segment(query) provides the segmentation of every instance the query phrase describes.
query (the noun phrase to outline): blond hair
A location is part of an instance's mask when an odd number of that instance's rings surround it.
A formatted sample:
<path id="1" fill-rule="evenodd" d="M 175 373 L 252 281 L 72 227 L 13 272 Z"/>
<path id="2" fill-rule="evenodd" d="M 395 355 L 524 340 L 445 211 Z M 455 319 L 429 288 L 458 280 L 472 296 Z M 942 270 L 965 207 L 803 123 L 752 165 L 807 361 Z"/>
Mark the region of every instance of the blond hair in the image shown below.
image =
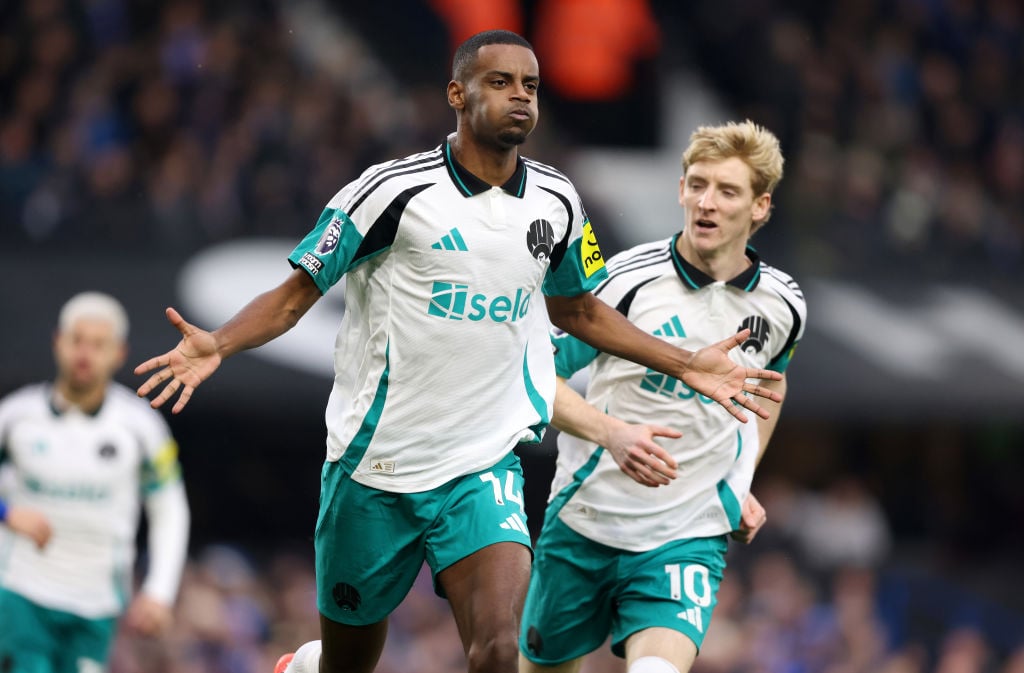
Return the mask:
<path id="1" fill-rule="evenodd" d="M 765 193 L 772 194 L 782 177 L 784 161 L 778 138 L 769 130 L 746 119 L 743 123 L 730 122 L 717 126 L 700 126 L 690 135 L 690 142 L 682 156 L 682 164 L 684 175 L 692 164 L 702 161 L 716 162 L 736 157 L 742 160 L 751 169 L 751 185 L 755 198 Z M 766 222 L 771 213 L 761 221 Z"/>
<path id="2" fill-rule="evenodd" d="M 113 328 L 115 336 L 122 341 L 127 338 L 129 323 L 126 311 L 120 302 L 110 295 L 99 292 L 84 292 L 74 296 L 65 303 L 60 312 L 58 322 L 58 329 L 62 332 L 68 331 L 78 320 L 85 318 L 102 320 L 109 323 Z"/>

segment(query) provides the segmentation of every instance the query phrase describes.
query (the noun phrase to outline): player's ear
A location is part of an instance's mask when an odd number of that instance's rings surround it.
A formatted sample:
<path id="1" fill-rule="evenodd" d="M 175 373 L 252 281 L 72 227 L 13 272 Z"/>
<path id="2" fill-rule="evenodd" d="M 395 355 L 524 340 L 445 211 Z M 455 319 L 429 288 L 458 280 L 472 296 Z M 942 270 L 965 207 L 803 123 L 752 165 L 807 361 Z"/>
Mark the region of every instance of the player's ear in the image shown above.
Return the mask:
<path id="1" fill-rule="evenodd" d="M 459 81 L 453 80 L 449 82 L 447 89 L 447 97 L 449 106 L 456 110 L 462 110 L 465 106 L 465 90 L 463 85 Z"/>
<path id="2" fill-rule="evenodd" d="M 754 222 L 764 222 L 767 218 L 770 212 L 771 206 L 771 193 L 763 193 L 754 199 L 752 206 L 752 218 Z"/>

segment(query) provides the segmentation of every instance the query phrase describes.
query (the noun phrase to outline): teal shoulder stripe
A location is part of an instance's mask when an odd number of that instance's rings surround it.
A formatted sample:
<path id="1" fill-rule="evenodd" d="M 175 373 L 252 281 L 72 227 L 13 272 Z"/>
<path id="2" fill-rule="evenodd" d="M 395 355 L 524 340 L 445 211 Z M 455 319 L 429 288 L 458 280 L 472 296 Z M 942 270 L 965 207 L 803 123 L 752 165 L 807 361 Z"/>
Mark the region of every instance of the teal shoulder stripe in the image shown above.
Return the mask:
<path id="1" fill-rule="evenodd" d="M 551 334 L 550 340 L 555 351 L 554 358 L 557 375 L 567 379 L 574 375 L 578 371 L 588 366 L 599 354 L 598 350 L 566 332 L 561 331 Z"/>
<path id="2" fill-rule="evenodd" d="M 603 263 L 598 267 L 585 267 L 583 256 L 583 240 L 580 236 L 570 243 L 563 259 L 556 269 L 549 266 L 542 284 L 542 290 L 545 295 L 552 296 L 574 296 L 594 290 L 600 283 L 608 277 L 608 271 Z"/>
<path id="3" fill-rule="evenodd" d="M 358 430 L 346 449 L 341 461 L 341 467 L 349 474 L 354 473 L 356 468 L 365 455 L 380 420 L 387 395 L 389 375 L 389 344 L 385 352 L 385 366 L 381 374 L 373 400 Z"/>
<path id="4" fill-rule="evenodd" d="M 526 443 L 539 443 L 550 420 L 547 409 L 547 402 L 539 392 L 534 384 L 530 375 L 528 364 L 528 352 L 524 355 L 522 368 L 524 383 L 529 400 L 540 418 L 539 423 L 530 427 L 534 434 L 534 438 Z"/>
<path id="5" fill-rule="evenodd" d="M 363 237 L 355 224 L 342 209 L 325 208 L 316 225 L 294 249 L 287 259 L 295 266 L 301 267 L 307 271 L 322 293 L 326 293 L 349 270 L 358 251 L 363 242 Z"/>

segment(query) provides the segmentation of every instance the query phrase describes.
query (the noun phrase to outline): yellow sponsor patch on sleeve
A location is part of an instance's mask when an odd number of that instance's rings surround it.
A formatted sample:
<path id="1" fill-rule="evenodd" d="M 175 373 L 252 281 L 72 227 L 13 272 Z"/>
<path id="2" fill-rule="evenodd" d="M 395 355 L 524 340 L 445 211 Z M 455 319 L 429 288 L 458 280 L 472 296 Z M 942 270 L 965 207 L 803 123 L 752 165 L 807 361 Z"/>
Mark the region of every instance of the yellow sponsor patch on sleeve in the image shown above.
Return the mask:
<path id="1" fill-rule="evenodd" d="M 605 266 L 604 260 L 591 224 L 588 220 L 584 225 L 582 233 L 581 250 L 581 263 L 586 277 L 588 278 Z"/>
<path id="2" fill-rule="evenodd" d="M 172 438 L 163 445 L 154 458 L 152 464 L 154 478 L 158 483 L 162 483 L 178 476 L 178 445 Z"/>

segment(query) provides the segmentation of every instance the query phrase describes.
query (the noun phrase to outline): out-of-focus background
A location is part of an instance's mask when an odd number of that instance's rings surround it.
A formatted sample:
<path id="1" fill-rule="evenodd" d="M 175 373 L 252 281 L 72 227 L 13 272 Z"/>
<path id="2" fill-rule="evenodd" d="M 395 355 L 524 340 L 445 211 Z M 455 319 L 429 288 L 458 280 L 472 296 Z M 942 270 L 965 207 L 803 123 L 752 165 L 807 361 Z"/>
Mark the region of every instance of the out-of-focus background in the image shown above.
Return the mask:
<path id="1" fill-rule="evenodd" d="M 796 672 L 1013 673 L 1024 671 L 1024 43 L 1024 6 L 1017 0 L 714 0 L 391 0 L 387 2 L 128 0 L 24 0 L 0 6 L 0 394 L 52 375 L 50 340 L 60 305 L 77 290 L 100 289 L 121 297 L 132 315 L 132 364 L 171 348 L 178 338 L 162 314 L 169 304 L 202 327 L 215 328 L 252 296 L 275 285 L 290 271 L 285 258 L 336 191 L 370 164 L 434 147 L 455 127 L 444 93 L 453 46 L 476 30 L 504 26 L 530 38 L 542 65 L 541 124 L 522 153 L 558 167 L 576 181 L 606 254 L 677 231 L 682 219 L 676 201 L 680 152 L 696 125 L 749 118 L 777 132 L 787 159 L 772 221 L 753 239 L 764 259 L 800 281 L 810 306 L 807 331 L 790 371 L 790 392 L 776 434 L 753 488 L 769 510 L 769 525 L 753 546 L 734 548 L 698 673 Z M 265 673 L 277 655 L 317 635 L 310 542 L 315 521 L 333 336 L 344 305 L 337 287 L 284 339 L 227 362 L 170 424 L 179 440 L 193 516 L 192 557 L 169 642 L 119 638 L 113 672 Z M 381 671 L 459 672 L 464 664 L 455 627 L 424 577 L 395 618 Z M 554 458 L 553 431 L 537 449 L 523 451 L 531 528 L 538 529 Z M 586 662 L 588 673 L 622 669 L 604 652 Z M 142 382 L 127 369 L 118 378 L 133 387 Z"/>

